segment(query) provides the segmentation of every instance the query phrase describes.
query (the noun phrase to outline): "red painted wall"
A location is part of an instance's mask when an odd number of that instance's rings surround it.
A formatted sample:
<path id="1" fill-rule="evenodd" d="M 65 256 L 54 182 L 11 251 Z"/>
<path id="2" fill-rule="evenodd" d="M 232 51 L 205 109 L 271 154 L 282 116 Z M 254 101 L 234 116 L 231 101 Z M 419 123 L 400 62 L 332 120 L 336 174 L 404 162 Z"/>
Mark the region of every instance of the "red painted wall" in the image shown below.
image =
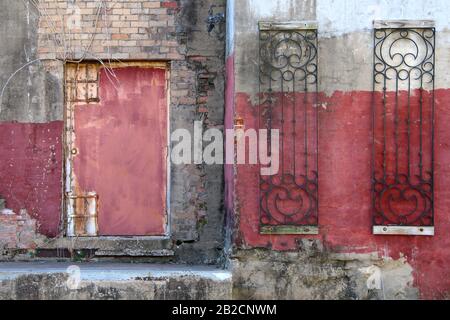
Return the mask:
<path id="1" fill-rule="evenodd" d="M 374 96 L 375 116 L 375 133 L 374 138 L 375 164 L 376 194 L 374 201 L 377 213 L 374 218 L 377 225 L 403 224 L 418 226 L 433 226 L 433 215 L 432 204 L 433 200 L 432 189 L 433 184 L 432 177 L 432 141 L 433 137 L 432 122 L 433 103 L 432 92 L 423 90 L 412 90 L 410 95 L 405 91 L 401 91 L 397 94 L 393 93 L 378 93 Z"/>
<path id="2" fill-rule="evenodd" d="M 448 214 L 450 206 L 450 145 L 449 141 L 450 133 L 450 109 L 448 103 L 450 96 L 450 90 L 436 90 L 435 159 L 435 215 L 436 237 L 376 236 L 372 234 L 371 199 L 372 123 L 372 92 L 336 92 L 330 96 L 321 95 L 319 100 L 327 109 L 320 109 L 319 144 L 319 214 L 320 236 L 264 236 L 259 234 L 258 199 L 259 195 L 258 174 L 259 166 L 237 166 L 236 197 L 236 211 L 239 215 L 239 234 L 236 240 L 239 247 L 265 247 L 283 251 L 296 249 L 296 239 L 312 238 L 321 239 L 327 248 L 336 252 L 370 253 L 375 252 L 397 259 L 403 254 L 414 269 L 415 285 L 419 287 L 423 298 L 440 298 L 439 294 L 450 291 L 450 240 L 450 215 Z M 252 104 L 249 96 L 244 93 L 237 93 L 235 97 L 236 116 L 244 118 L 246 128 L 258 128 L 254 111 L 256 107 Z"/>
<path id="3" fill-rule="evenodd" d="M 165 231 L 166 211 L 166 191 L 167 119 L 166 70 L 151 68 L 128 67 L 115 69 L 118 85 L 111 82 L 102 68 L 100 75 L 100 103 L 92 105 L 76 105 L 75 110 L 75 143 L 80 152 L 74 159 L 74 168 L 80 190 L 84 192 L 96 191 L 99 197 L 99 209 L 98 218 L 99 236 L 132 236 L 163 235 Z"/>
<path id="4" fill-rule="evenodd" d="M 226 63 L 226 77 L 225 100 L 225 118 L 224 122 L 225 128 L 229 130 L 234 128 L 234 100 L 235 86 L 234 77 L 235 73 L 234 66 L 235 59 L 233 54 L 227 58 Z M 233 223 L 234 203 L 234 175 L 235 173 L 233 164 L 225 164 L 224 167 L 225 191 L 224 194 L 225 199 L 224 200 L 225 208 L 227 216 L 227 220 L 229 228 L 232 228 Z M 227 153 L 224 157 L 227 158 Z"/>
<path id="5" fill-rule="evenodd" d="M 18 214 L 21 209 L 26 209 L 28 213 L 38 221 L 38 232 L 52 238 L 58 234 L 61 212 L 62 186 L 62 147 L 61 143 L 63 128 L 63 121 L 57 121 L 44 124 L 0 123 L 0 196 L 6 200 L 8 208 Z"/>

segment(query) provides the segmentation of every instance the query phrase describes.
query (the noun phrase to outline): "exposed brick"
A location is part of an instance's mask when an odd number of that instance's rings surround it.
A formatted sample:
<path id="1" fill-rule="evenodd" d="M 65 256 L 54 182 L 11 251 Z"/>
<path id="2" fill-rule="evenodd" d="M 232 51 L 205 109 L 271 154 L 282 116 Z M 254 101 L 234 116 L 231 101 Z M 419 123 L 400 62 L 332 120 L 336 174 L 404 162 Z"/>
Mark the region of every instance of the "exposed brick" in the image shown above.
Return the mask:
<path id="1" fill-rule="evenodd" d="M 27 213 L 26 210 L 22 210 L 20 214 L 5 214 L 0 211 L 0 248 L 27 249 L 33 249 L 36 247 L 36 243 L 43 237 L 37 233 L 37 224 L 36 220 L 31 218 Z"/>
<path id="2" fill-rule="evenodd" d="M 129 35 L 127 34 L 112 34 L 112 39 L 115 40 L 120 40 L 129 39 Z"/>
<path id="3" fill-rule="evenodd" d="M 176 8 L 178 7 L 178 3 L 174 1 L 164 1 L 166 2 L 161 2 L 161 6 L 165 8 Z"/>
<path id="4" fill-rule="evenodd" d="M 146 8 L 159 8 L 161 7 L 161 3 L 158 1 L 150 1 L 143 3 L 143 7 Z"/>

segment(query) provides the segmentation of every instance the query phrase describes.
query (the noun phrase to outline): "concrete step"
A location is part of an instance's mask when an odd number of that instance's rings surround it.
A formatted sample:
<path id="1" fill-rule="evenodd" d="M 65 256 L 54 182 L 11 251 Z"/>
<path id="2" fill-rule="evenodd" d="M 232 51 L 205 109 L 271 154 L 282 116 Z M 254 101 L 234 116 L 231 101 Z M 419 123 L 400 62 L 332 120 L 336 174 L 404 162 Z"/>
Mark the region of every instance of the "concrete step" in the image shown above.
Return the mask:
<path id="1" fill-rule="evenodd" d="M 57 300 L 78 299 L 100 300 L 111 299 L 125 300 L 129 299 L 146 300 L 183 300 L 198 299 L 202 300 L 223 299 L 231 299 L 232 291 L 232 279 L 231 272 L 213 267 L 203 266 L 164 265 L 144 264 L 100 263 L 73 264 L 67 263 L 34 262 L 28 263 L 5 262 L 0 264 L 0 299 L 18 299 L 22 300 L 35 299 Z"/>

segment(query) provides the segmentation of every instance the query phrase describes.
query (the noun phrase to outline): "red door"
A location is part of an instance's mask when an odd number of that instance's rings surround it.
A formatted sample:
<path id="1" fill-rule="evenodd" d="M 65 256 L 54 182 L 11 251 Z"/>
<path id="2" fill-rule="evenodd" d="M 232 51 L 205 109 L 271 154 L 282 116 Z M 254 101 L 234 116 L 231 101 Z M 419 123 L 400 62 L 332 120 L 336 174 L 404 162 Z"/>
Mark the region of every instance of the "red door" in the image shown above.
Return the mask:
<path id="1" fill-rule="evenodd" d="M 76 103 L 73 112 L 74 141 L 72 142 L 71 193 L 78 197 L 88 194 L 97 194 L 96 210 L 97 226 L 96 234 L 100 236 L 157 236 L 166 234 L 167 138 L 168 122 L 166 76 L 165 68 L 136 66 L 114 68 L 112 73 L 104 68 L 98 68 L 98 101 L 94 103 Z"/>

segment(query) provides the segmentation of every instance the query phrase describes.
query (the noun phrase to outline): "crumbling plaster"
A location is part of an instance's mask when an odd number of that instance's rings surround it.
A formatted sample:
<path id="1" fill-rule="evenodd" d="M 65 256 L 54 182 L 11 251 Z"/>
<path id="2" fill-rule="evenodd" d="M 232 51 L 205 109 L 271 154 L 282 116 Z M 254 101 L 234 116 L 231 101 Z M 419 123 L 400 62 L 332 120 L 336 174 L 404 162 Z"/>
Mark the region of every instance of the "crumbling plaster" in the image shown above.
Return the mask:
<path id="1" fill-rule="evenodd" d="M 304 240 L 299 243 L 298 251 L 282 252 L 274 252 L 266 249 L 241 250 L 232 258 L 233 280 L 234 285 L 233 297 L 237 299 L 297 299 L 315 300 L 328 299 L 360 300 L 365 299 L 374 300 L 413 299 L 419 298 L 419 291 L 414 286 L 413 268 L 403 257 L 396 260 L 389 257 L 380 257 L 377 252 L 369 253 L 356 253 L 338 254 L 325 250 L 320 241 L 310 240 Z"/>

